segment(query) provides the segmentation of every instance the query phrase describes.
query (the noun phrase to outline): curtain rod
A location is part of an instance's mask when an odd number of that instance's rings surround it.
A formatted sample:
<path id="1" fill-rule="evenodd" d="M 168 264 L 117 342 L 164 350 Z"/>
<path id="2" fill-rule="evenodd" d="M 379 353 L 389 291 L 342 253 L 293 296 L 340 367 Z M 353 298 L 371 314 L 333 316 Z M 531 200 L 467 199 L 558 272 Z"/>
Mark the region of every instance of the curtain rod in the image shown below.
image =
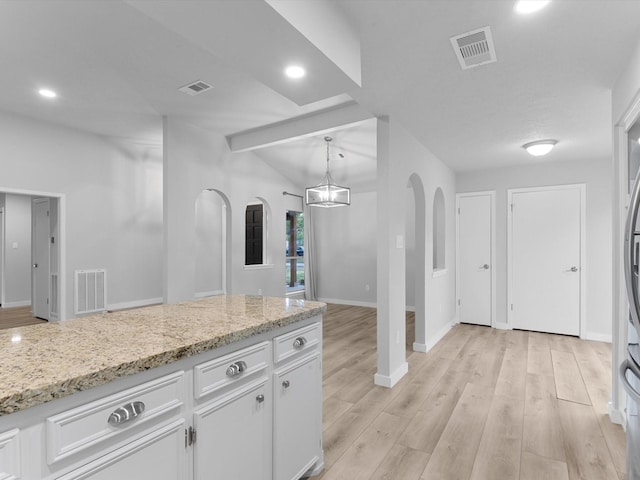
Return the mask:
<path id="1" fill-rule="evenodd" d="M 290 193 L 286 191 L 281 192 L 283 193 L 281 194 L 286 195 L 297 197 L 301 199 L 305 198 L 301 195 Z"/>

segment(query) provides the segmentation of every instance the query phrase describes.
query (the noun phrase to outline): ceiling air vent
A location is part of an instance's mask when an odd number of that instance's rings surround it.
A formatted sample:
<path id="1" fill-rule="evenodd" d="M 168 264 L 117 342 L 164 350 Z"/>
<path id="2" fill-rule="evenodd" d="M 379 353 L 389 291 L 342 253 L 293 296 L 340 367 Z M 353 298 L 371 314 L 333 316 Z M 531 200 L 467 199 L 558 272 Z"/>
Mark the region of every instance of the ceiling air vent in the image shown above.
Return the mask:
<path id="1" fill-rule="evenodd" d="M 485 27 L 480 29 L 469 32 L 450 38 L 454 51 L 463 70 L 497 61 L 490 27 Z"/>
<path id="2" fill-rule="evenodd" d="M 198 81 L 191 83 L 178 89 L 182 92 L 192 96 L 196 95 L 214 87 L 202 81 L 198 80 Z"/>

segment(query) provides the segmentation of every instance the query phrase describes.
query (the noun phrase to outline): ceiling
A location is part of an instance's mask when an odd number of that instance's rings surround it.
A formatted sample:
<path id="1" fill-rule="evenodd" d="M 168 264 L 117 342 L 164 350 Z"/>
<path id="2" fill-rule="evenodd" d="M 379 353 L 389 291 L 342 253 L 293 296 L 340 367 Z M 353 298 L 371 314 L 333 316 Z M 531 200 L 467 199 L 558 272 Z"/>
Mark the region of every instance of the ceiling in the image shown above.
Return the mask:
<path id="1" fill-rule="evenodd" d="M 231 138 L 246 131 L 252 135 L 297 118 L 307 118 L 355 102 L 371 116 L 391 115 L 456 172 L 537 162 L 579 161 L 610 158 L 612 146 L 611 89 L 640 40 L 640 2 L 636 0 L 554 0 L 544 9 L 527 17 L 515 13 L 513 0 L 210 0 L 206 1 L 84 0 L 0 0 L 0 109 L 86 131 L 155 145 L 161 142 L 162 115 L 174 116 Z M 332 171 L 335 181 L 363 191 L 375 186 L 375 120 L 363 120 L 294 135 L 294 141 L 267 142 L 254 152 L 300 186 L 319 181 L 324 173 L 325 135 L 328 130 L 334 138 L 332 154 Z M 460 69 L 449 39 L 454 36 L 490 25 L 498 61 L 467 70 Z M 521 148 L 523 143 L 544 138 L 559 140 L 551 155 L 537 161 Z M 282 76 L 282 66 L 291 61 L 304 63 L 309 73 L 296 83 Z M 194 97 L 186 95 L 177 89 L 199 79 L 215 87 Z M 54 101 L 41 99 L 35 92 L 46 85 L 60 94 Z"/>

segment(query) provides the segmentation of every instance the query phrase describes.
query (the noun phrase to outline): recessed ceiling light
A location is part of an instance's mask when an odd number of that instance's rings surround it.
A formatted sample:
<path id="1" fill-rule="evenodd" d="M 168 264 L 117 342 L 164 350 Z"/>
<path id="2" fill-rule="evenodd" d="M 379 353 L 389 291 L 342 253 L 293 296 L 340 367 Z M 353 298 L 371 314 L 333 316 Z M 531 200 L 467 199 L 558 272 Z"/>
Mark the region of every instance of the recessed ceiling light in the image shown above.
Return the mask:
<path id="1" fill-rule="evenodd" d="M 306 72 L 304 68 L 298 65 L 290 65 L 292 66 L 288 66 L 285 70 L 285 75 L 293 79 L 297 79 L 301 78 L 305 76 Z"/>
<path id="2" fill-rule="evenodd" d="M 53 91 L 49 89 L 43 89 L 45 88 L 38 90 L 38 93 L 42 96 L 46 98 L 56 98 L 57 96 L 56 92 Z"/>
<path id="3" fill-rule="evenodd" d="M 549 139 L 545 140 L 541 140 L 528 143 L 523 145 L 523 148 L 530 154 L 534 156 L 542 156 L 548 154 L 553 148 L 557 144 L 556 140 Z"/>
<path id="4" fill-rule="evenodd" d="M 519 13 L 523 14 L 527 14 L 535 12 L 545 7 L 551 0 L 521 0 L 516 3 L 515 10 Z"/>

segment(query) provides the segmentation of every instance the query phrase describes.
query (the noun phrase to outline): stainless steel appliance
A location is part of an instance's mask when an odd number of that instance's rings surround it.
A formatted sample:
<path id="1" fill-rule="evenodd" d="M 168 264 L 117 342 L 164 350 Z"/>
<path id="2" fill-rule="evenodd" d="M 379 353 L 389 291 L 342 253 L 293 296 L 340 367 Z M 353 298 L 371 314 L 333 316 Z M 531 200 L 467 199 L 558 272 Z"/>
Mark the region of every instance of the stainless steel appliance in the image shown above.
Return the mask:
<path id="1" fill-rule="evenodd" d="M 638 175 L 632 192 L 626 225 L 624 253 L 625 257 L 625 273 L 627 293 L 630 308 L 629 317 L 628 353 L 626 359 L 621 365 L 619 370 L 621 382 L 628 395 L 627 404 L 627 480 L 640 480 L 640 349 L 639 345 L 640 331 L 639 265 L 640 261 L 640 226 L 638 222 L 638 212 L 640 208 L 640 175 Z"/>

